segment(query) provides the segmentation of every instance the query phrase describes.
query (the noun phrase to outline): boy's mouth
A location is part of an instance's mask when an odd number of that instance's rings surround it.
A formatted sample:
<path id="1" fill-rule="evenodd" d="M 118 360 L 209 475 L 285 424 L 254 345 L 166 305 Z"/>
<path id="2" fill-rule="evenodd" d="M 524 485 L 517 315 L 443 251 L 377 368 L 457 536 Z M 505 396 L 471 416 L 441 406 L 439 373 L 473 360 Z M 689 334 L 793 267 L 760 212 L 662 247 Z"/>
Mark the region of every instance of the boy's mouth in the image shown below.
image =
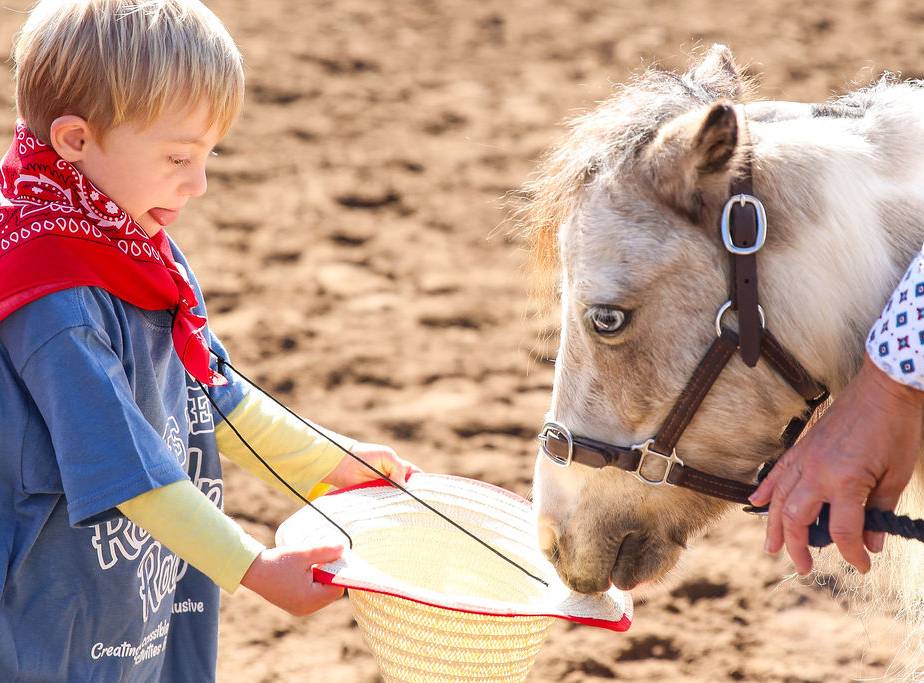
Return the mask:
<path id="1" fill-rule="evenodd" d="M 175 221 L 179 214 L 179 210 L 175 210 L 158 207 L 154 207 L 148 211 L 149 214 L 160 226 L 165 227 Z"/>

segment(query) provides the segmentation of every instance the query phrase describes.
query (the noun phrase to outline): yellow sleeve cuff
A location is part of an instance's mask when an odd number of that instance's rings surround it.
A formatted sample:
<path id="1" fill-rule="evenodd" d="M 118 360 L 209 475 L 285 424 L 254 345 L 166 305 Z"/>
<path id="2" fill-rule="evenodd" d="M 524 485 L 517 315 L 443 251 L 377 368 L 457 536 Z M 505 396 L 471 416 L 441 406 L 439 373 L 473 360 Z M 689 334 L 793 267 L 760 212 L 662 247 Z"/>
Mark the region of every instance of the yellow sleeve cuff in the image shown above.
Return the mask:
<path id="1" fill-rule="evenodd" d="M 254 475 L 294 499 L 299 499 L 267 469 L 242 442 L 230 427 L 229 422 L 289 485 L 311 501 L 332 488 L 321 481 L 335 469 L 345 455 L 344 451 L 306 426 L 260 391 L 250 390 L 227 418 L 219 423 L 215 432 L 219 449 L 222 454 Z M 323 433 L 348 450 L 357 442 L 351 439 L 319 427 Z"/>
<path id="2" fill-rule="evenodd" d="M 210 501 L 190 480 L 183 480 L 144 493 L 117 506 L 125 516 L 184 560 L 205 574 L 226 591 L 234 592 L 253 561 L 266 547 L 249 535 L 235 522 Z"/>

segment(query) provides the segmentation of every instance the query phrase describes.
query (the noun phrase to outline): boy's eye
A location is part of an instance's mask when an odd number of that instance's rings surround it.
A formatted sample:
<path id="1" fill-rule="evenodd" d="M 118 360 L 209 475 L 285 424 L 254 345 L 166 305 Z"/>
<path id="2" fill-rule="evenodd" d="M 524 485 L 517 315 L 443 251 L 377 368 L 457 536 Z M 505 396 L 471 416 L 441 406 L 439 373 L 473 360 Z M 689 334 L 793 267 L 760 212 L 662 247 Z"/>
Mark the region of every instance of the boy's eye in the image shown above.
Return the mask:
<path id="1" fill-rule="evenodd" d="M 169 157 L 170 161 L 173 165 L 182 167 L 187 165 L 190 163 L 189 159 L 178 157 L 173 157 Z"/>

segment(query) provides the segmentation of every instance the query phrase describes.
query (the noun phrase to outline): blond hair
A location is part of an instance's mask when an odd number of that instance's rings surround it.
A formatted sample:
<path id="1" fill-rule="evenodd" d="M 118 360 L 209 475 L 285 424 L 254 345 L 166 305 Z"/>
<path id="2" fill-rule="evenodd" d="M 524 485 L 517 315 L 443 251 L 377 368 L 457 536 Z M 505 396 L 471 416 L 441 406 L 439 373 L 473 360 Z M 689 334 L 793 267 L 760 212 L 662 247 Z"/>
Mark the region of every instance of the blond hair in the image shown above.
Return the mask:
<path id="1" fill-rule="evenodd" d="M 243 101 L 244 79 L 241 54 L 220 20 L 198 0 L 39 0 L 15 40 L 14 54 L 17 110 L 37 137 L 48 143 L 50 125 L 55 118 L 69 113 L 81 116 L 100 134 L 125 122 L 146 126 L 158 118 L 168 108 L 179 102 L 183 109 L 205 103 L 212 121 L 224 136 L 239 112 Z"/>

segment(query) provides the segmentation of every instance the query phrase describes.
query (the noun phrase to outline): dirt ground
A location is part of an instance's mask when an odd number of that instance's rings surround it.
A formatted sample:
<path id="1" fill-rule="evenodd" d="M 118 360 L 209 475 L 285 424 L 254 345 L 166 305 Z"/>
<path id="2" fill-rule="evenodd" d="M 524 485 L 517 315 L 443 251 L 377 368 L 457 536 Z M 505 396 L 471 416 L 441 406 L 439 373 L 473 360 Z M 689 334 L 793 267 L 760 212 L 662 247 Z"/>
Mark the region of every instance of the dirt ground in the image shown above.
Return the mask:
<path id="1" fill-rule="evenodd" d="M 550 397 L 556 316 L 535 316 L 526 294 L 523 246 L 504 234 L 502 197 L 529 177 L 541 152 L 561 134 L 560 121 L 607 96 L 613 84 L 649 62 L 680 69 L 695 46 L 725 41 L 758 80 L 764 98 L 818 101 L 867 81 L 884 69 L 917 77 L 924 51 L 924 8 L 911 0 L 848 0 L 825 3 L 770 0 L 742 3 L 707 0 L 610 0 L 390 0 L 217 0 L 210 4 L 238 40 L 248 65 L 246 111 L 212 162 L 209 190 L 172 230 L 203 281 L 212 321 L 239 365 L 301 413 L 346 435 L 391 444 L 427 470 L 462 474 L 528 494 L 537 431 Z M 869 680 L 883 676 L 896 648 L 884 635 L 892 621 L 876 611 L 860 622 L 828 588 L 784 581 L 790 565 L 762 554 L 762 522 L 736 512 L 697 544 L 670 582 L 637 605 L 634 626 L 625 634 L 557 624 L 530 677 L 530 681 L 741 681 L 782 682 Z M 381 679 L 344 600 L 307 619 L 292 618 L 243 590 L 223 602 L 219 679 L 230 683 L 284 681 L 371 683 Z M 226 474 L 227 510 L 266 543 L 294 506 L 229 464 Z M 16 2 L 0 13 L 1 45 L 7 45 L 27 3 Z M 5 106 L 13 102 L 8 82 L 0 94 Z"/>

